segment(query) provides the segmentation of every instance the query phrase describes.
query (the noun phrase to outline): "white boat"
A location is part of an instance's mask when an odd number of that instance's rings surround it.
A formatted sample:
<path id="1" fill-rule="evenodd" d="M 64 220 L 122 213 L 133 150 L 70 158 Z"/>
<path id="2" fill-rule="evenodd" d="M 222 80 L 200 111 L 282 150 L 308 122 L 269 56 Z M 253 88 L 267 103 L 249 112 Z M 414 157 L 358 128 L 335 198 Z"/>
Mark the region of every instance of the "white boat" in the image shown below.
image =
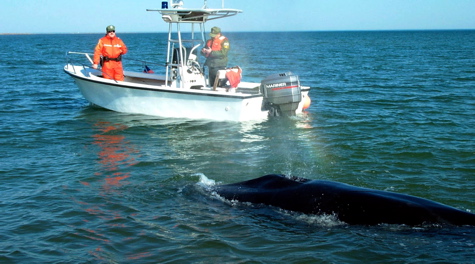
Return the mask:
<path id="1" fill-rule="evenodd" d="M 197 9 L 183 9 L 183 1 L 172 0 L 170 4 L 166 1 L 162 2 L 162 9 L 146 9 L 161 14 L 162 20 L 169 24 L 166 66 L 162 75 L 151 73 L 124 71 L 124 81 L 117 81 L 103 78 L 101 70 L 92 68 L 92 53 L 67 52 L 68 61 L 63 70 L 72 77 L 83 95 L 90 103 L 116 112 L 151 115 L 170 118 L 205 119 L 224 121 L 241 121 L 265 119 L 270 115 L 297 115 L 311 103 L 308 95 L 310 87 L 301 86 L 299 77 L 290 72 L 272 74 L 266 77 L 259 83 L 241 81 L 236 88 L 230 88 L 228 84 L 218 87 L 216 83 L 208 84 L 203 68 L 199 61 L 198 55 L 202 45 L 206 42 L 205 23 L 210 20 L 225 18 L 241 13 L 241 10 L 224 8 L 215 9 L 207 8 L 206 1 L 204 7 Z M 217 78 L 226 78 L 226 72 L 234 69 L 228 69 L 219 72 Z M 189 31 L 181 30 L 185 26 L 189 27 Z M 82 59 L 83 63 L 78 63 L 78 59 Z"/>

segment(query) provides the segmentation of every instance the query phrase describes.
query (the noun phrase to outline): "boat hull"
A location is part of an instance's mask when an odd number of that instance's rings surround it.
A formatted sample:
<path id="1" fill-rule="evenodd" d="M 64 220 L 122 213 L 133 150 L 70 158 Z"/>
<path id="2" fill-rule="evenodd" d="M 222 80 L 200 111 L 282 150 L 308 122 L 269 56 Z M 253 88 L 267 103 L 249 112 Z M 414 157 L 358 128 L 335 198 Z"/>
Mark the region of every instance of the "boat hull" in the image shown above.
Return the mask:
<path id="1" fill-rule="evenodd" d="M 94 70 L 79 66 L 67 65 L 64 69 L 74 80 L 86 100 L 95 105 L 117 112 L 150 115 L 171 118 L 204 119 L 223 121 L 242 121 L 267 119 L 268 111 L 262 108 L 263 95 L 259 94 L 229 93 L 224 90 L 219 91 L 171 88 L 164 85 L 153 85 L 128 82 L 118 82 L 100 77 L 94 74 Z M 301 112 L 301 106 L 296 112 Z"/>

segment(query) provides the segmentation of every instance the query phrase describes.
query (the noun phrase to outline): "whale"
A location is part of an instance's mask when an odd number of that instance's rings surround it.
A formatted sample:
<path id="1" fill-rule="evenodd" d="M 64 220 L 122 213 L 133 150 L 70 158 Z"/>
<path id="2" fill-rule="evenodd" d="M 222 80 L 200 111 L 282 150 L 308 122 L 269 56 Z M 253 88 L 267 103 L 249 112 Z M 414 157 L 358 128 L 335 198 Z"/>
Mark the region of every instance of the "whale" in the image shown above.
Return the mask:
<path id="1" fill-rule="evenodd" d="M 214 186 L 214 191 L 221 197 L 227 200 L 245 203 L 259 204 L 276 207 L 288 211 L 314 215 L 334 215 L 340 221 L 350 225 L 369 225 L 392 224 L 414 226 L 436 225 L 475 226 L 475 214 L 430 200 L 409 195 L 354 186 L 338 182 L 322 180 L 313 180 L 292 176 L 287 176 L 280 174 L 270 174 L 258 178 L 236 183 Z"/>

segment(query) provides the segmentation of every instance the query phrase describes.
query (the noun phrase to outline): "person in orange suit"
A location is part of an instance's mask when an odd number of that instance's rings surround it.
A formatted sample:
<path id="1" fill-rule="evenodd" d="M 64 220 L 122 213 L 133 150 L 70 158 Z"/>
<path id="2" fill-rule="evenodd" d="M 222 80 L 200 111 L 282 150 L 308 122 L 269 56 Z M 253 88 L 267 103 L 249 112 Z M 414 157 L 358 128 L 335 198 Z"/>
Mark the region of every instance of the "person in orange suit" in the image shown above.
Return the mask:
<path id="1" fill-rule="evenodd" d="M 99 64 L 102 58 L 102 67 L 103 77 L 107 79 L 113 79 L 119 81 L 124 81 L 123 69 L 121 60 L 123 55 L 127 53 L 127 48 L 123 41 L 115 35 L 115 28 L 112 24 L 106 27 L 106 35 L 99 40 L 95 48 L 92 68 L 97 69 Z"/>

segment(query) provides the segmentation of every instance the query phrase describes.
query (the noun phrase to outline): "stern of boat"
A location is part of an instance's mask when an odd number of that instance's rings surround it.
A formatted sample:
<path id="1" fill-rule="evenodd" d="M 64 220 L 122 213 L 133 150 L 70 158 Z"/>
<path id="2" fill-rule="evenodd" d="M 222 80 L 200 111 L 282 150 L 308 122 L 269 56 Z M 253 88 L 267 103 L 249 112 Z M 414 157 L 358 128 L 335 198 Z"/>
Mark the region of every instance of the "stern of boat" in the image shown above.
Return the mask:
<path id="1" fill-rule="evenodd" d="M 288 116 L 293 116 L 302 111 L 303 106 L 301 103 L 306 95 L 308 97 L 308 92 L 304 94 L 302 92 L 302 86 L 301 88 L 299 77 L 291 72 L 277 74 L 271 75 L 262 80 L 260 88 L 264 98 L 262 108 L 269 111 L 269 116 L 279 116 L 283 115 Z"/>

